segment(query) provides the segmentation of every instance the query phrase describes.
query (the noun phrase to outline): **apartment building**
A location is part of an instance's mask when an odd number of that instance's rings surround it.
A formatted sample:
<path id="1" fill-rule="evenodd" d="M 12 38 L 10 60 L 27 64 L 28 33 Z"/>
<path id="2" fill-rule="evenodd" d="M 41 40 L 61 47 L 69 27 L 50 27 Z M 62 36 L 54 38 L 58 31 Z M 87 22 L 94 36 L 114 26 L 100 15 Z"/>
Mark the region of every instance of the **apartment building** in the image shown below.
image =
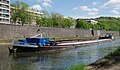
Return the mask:
<path id="1" fill-rule="evenodd" d="M 6 24 L 10 24 L 10 0 L 0 0 L 0 23 Z"/>

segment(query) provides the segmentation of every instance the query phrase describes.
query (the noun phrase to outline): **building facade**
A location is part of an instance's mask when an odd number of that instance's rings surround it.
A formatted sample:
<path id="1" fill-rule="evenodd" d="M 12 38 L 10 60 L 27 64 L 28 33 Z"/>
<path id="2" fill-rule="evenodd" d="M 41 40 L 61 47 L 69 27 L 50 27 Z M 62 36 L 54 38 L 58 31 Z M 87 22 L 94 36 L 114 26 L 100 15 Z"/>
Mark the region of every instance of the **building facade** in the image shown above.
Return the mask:
<path id="1" fill-rule="evenodd" d="M 85 19 L 85 21 L 90 23 L 93 24 L 97 24 L 99 22 L 92 19 Z"/>
<path id="2" fill-rule="evenodd" d="M 0 0 L 0 23 L 5 24 L 10 24 L 10 0 Z"/>

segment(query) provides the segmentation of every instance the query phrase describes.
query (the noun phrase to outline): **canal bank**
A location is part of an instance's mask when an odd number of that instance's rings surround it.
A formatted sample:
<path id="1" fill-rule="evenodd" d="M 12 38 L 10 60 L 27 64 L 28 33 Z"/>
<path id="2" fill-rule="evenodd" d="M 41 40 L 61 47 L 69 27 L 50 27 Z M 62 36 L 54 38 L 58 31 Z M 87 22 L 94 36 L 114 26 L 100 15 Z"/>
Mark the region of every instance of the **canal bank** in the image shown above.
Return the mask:
<path id="1" fill-rule="evenodd" d="M 118 46 L 118 49 L 113 52 L 112 52 L 108 55 L 101 59 L 100 59 L 93 63 L 87 66 L 87 69 L 90 70 L 120 70 L 120 46 Z"/>

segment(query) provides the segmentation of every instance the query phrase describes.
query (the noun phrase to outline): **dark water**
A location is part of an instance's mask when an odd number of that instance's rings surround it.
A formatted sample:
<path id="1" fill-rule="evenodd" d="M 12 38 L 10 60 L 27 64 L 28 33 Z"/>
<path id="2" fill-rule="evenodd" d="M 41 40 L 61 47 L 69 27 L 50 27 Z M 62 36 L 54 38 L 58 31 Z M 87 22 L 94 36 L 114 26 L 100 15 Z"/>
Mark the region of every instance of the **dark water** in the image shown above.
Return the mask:
<path id="1" fill-rule="evenodd" d="M 52 52 L 36 53 L 22 53 L 12 54 L 10 55 L 8 51 L 7 47 L 11 45 L 6 46 L 4 45 L 0 45 L 0 70 L 64 70 L 68 67 L 75 64 L 88 64 L 92 63 L 108 54 L 112 51 L 116 49 L 117 47 L 114 46 L 120 46 L 120 39 L 116 39 L 115 41 L 111 42 L 106 42 L 95 45 L 88 46 L 84 47 L 74 48 L 76 49 L 71 49 L 63 51 Z"/>

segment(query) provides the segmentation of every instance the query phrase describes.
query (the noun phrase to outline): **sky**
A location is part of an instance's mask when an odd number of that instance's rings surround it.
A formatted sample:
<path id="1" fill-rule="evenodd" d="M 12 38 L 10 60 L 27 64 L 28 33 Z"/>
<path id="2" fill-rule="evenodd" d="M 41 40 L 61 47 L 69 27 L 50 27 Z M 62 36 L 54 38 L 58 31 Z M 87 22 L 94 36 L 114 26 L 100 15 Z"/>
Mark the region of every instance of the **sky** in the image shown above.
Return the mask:
<path id="1" fill-rule="evenodd" d="M 20 0 L 18 1 L 22 1 L 26 3 L 31 7 L 29 8 L 33 8 L 33 9 L 41 11 L 41 10 L 45 10 L 49 12 L 49 13 L 54 12 L 60 13 L 60 14 L 65 16 L 66 17 L 81 18 L 94 18 L 102 16 L 115 17 L 120 17 L 120 0 Z M 10 0 L 10 3 L 13 3 L 17 0 Z"/>

